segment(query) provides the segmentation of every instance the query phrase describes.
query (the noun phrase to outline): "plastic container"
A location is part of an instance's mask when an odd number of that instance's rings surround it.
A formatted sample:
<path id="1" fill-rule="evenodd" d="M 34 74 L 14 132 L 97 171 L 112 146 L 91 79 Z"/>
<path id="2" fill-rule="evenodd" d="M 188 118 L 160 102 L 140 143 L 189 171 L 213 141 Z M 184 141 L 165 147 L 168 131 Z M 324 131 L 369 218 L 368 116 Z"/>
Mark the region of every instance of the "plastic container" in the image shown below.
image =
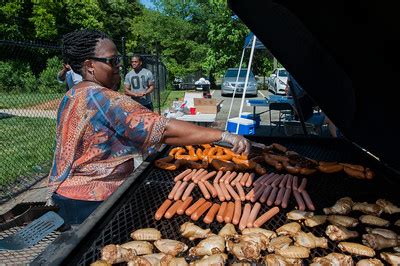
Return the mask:
<path id="1" fill-rule="evenodd" d="M 238 134 L 241 135 L 254 135 L 255 133 L 255 126 L 256 124 L 254 120 L 243 118 L 235 117 L 237 118 L 234 118 L 228 119 L 228 124 L 227 128 L 228 132 L 232 133 L 236 133 L 237 127 L 239 124 L 239 129 Z"/>
<path id="2" fill-rule="evenodd" d="M 260 126 L 261 119 L 259 114 L 255 114 L 255 120 L 253 117 L 253 113 L 247 112 L 243 112 L 240 117 L 243 118 L 250 119 L 255 121 L 255 126 L 256 128 Z"/>

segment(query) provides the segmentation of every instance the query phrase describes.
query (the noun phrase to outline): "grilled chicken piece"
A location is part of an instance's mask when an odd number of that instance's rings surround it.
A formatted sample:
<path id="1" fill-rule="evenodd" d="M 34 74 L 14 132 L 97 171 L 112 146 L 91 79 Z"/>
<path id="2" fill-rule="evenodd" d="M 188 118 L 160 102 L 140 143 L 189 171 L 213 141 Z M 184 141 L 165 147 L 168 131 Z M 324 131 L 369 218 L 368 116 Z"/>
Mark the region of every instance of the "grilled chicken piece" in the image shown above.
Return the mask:
<path id="1" fill-rule="evenodd" d="M 380 206 L 376 204 L 372 204 L 365 202 L 357 202 L 352 206 L 352 210 L 355 211 L 360 211 L 366 214 L 369 214 L 379 216 L 382 212 L 383 211 L 381 207 Z"/>
<path id="2" fill-rule="evenodd" d="M 327 218 L 327 220 L 331 223 L 335 225 L 340 225 L 346 227 L 353 227 L 357 226 L 358 222 L 358 220 L 354 218 L 348 216 L 338 215 L 329 215 Z"/>
<path id="3" fill-rule="evenodd" d="M 389 263 L 390 264 L 394 266 L 395 264 L 396 266 L 400 265 L 400 253 L 396 253 L 382 252 L 380 255 L 382 259 Z"/>
<path id="4" fill-rule="evenodd" d="M 221 266 L 225 265 L 225 263 L 228 257 L 227 255 L 223 253 L 218 253 L 220 254 L 215 254 L 210 256 L 206 256 L 199 260 L 194 261 L 189 264 L 192 266 L 208 266 L 210 265 Z"/>
<path id="5" fill-rule="evenodd" d="M 363 259 L 357 262 L 356 266 L 384 266 L 384 264 L 378 259 L 374 258 L 371 258 L 367 259 Z"/>
<path id="6" fill-rule="evenodd" d="M 219 231 L 218 235 L 224 237 L 224 238 L 236 236 L 238 234 L 235 229 L 234 225 L 230 223 L 228 223 Z"/>
<path id="7" fill-rule="evenodd" d="M 168 266 L 187 266 L 189 265 L 186 261 L 184 257 L 176 257 L 172 259 L 168 264 Z"/>
<path id="8" fill-rule="evenodd" d="M 388 229 L 378 228 L 372 228 L 366 227 L 366 231 L 369 233 L 373 234 L 377 234 L 389 239 L 398 239 L 398 235 L 393 231 Z"/>
<path id="9" fill-rule="evenodd" d="M 101 251 L 101 260 L 103 260 L 107 262 L 112 264 L 116 263 L 127 262 L 135 258 L 135 254 L 133 250 L 124 248 L 119 245 L 110 244 L 103 247 Z"/>
<path id="10" fill-rule="evenodd" d="M 175 256 L 180 253 L 186 251 L 188 248 L 188 246 L 182 242 L 174 240 L 168 239 L 162 239 L 154 242 L 154 244 L 156 247 L 160 252 L 174 256 Z"/>
<path id="11" fill-rule="evenodd" d="M 160 265 L 160 262 L 154 259 L 155 260 L 149 260 L 145 258 L 140 256 L 136 256 L 134 259 L 130 260 L 127 264 L 129 266 L 153 266 L 152 262 L 156 264 L 153 265 Z M 151 255 L 150 253 L 149 255 Z"/>
<path id="12" fill-rule="evenodd" d="M 210 229 L 203 229 L 190 222 L 186 222 L 180 226 L 180 231 L 182 235 L 192 241 L 198 238 L 206 238 L 209 236 L 214 235 L 211 231 Z"/>
<path id="13" fill-rule="evenodd" d="M 129 264 L 130 262 L 128 264 L 128 266 L 140 266 L 145 265 L 145 266 L 149 265 L 154 266 L 164 266 L 169 265 L 170 262 L 173 261 L 174 257 L 170 255 L 162 253 L 152 253 L 154 254 L 144 255 L 142 256 L 137 258 L 136 260 L 136 264 Z M 149 264 L 145 263 L 140 259 L 145 259 Z M 135 262 L 135 260 L 131 261 L 134 262 Z"/>
<path id="14" fill-rule="evenodd" d="M 138 240 L 139 241 L 132 241 L 119 245 L 122 247 L 126 249 L 131 249 L 135 255 L 141 255 L 152 254 L 153 252 L 153 245 L 150 243 L 146 241 L 142 241 Z"/>
<path id="15" fill-rule="evenodd" d="M 328 208 L 324 208 L 323 210 L 325 214 L 342 214 L 342 215 L 350 213 L 352 209 L 353 202 L 351 198 L 350 197 L 346 197 L 338 200 L 332 207 Z"/>
<path id="16" fill-rule="evenodd" d="M 261 250 L 258 244 L 254 242 L 250 241 L 246 242 L 247 241 L 241 241 L 237 243 L 236 242 L 231 240 L 227 240 L 226 245 L 227 243 L 227 250 L 232 254 L 239 260 L 258 260 L 261 256 Z"/>
<path id="17" fill-rule="evenodd" d="M 293 210 L 286 214 L 286 215 L 289 220 L 303 220 L 314 216 L 314 214 L 313 212 L 309 212 L 297 210 Z"/>
<path id="18" fill-rule="evenodd" d="M 192 256 L 198 256 L 211 255 L 221 253 L 223 253 L 225 249 L 225 241 L 224 237 L 216 235 L 212 235 L 214 236 L 210 236 L 205 239 L 201 240 L 198 245 L 189 249 L 189 255 Z"/>
<path id="19" fill-rule="evenodd" d="M 400 246 L 396 247 L 395 247 L 392 249 L 396 252 L 400 252 Z"/>
<path id="20" fill-rule="evenodd" d="M 300 231 L 294 236 L 293 237 L 295 241 L 295 245 L 305 247 L 311 249 L 319 247 L 322 248 L 327 248 L 328 246 L 328 242 L 326 238 L 322 237 L 317 237 L 312 233 L 311 232 L 307 233 Z"/>
<path id="21" fill-rule="evenodd" d="M 400 219 L 398 220 L 393 224 L 400 227 Z"/>
<path id="22" fill-rule="evenodd" d="M 98 260 L 90 264 L 90 266 L 112 266 L 112 264 L 107 262 L 107 261 L 102 260 Z"/>
<path id="23" fill-rule="evenodd" d="M 161 232 L 158 230 L 154 228 L 142 228 L 144 229 L 140 229 L 136 230 L 130 234 L 131 238 L 132 238 L 135 240 L 142 240 L 153 241 L 161 239 Z"/>
<path id="24" fill-rule="evenodd" d="M 337 266 L 353 266 L 354 264 L 353 260 L 351 256 L 339 253 L 331 253 L 323 257 L 314 257 L 313 262 L 310 266 Z"/>
<path id="25" fill-rule="evenodd" d="M 264 259 L 265 265 L 270 266 L 268 265 L 279 266 L 301 266 L 302 264 L 302 260 L 300 259 L 292 259 L 286 258 L 280 255 L 274 254 L 267 254 Z"/>
<path id="26" fill-rule="evenodd" d="M 325 232 L 326 234 L 331 240 L 336 241 L 341 241 L 346 240 L 350 238 L 354 238 L 359 236 L 358 232 L 349 230 L 345 227 L 338 225 L 328 225 Z"/>
<path id="27" fill-rule="evenodd" d="M 286 258 L 298 259 L 303 258 L 308 258 L 310 254 L 310 249 L 306 248 L 307 247 L 295 246 L 288 246 L 281 249 L 278 249 L 274 252 L 276 252 L 276 254 L 280 255 Z"/>
<path id="28" fill-rule="evenodd" d="M 369 257 L 374 257 L 375 255 L 375 251 L 371 248 L 367 246 L 361 244 L 350 242 L 340 242 L 338 245 L 341 251 L 346 252 L 357 255 Z"/>
<path id="29" fill-rule="evenodd" d="M 288 246 L 293 242 L 292 239 L 287 236 L 281 236 L 271 239 L 267 249 L 269 250 L 267 251 L 271 253 L 278 249 L 281 249 Z"/>
<path id="30" fill-rule="evenodd" d="M 267 237 L 269 239 L 271 239 L 277 237 L 276 233 L 273 231 L 261 228 L 246 228 L 242 230 L 242 235 L 257 233 L 260 233 Z"/>
<path id="31" fill-rule="evenodd" d="M 399 241 L 398 243 L 397 239 L 389 239 L 377 234 L 365 234 L 361 237 L 363 238 L 362 243 L 368 246 L 369 246 L 375 250 L 380 250 L 386 248 L 395 247 L 399 245 Z"/>
<path id="32" fill-rule="evenodd" d="M 261 250 L 266 250 L 267 247 L 270 241 L 270 239 L 263 234 L 261 233 L 248 233 L 250 234 L 245 234 L 239 237 L 239 242 L 253 242 L 257 244 Z"/>
<path id="33" fill-rule="evenodd" d="M 400 207 L 399 207 L 395 205 L 391 202 L 384 199 L 378 199 L 376 202 L 376 204 L 380 206 L 386 214 L 387 213 L 391 214 L 395 213 L 399 213 L 400 211 Z"/>
<path id="34" fill-rule="evenodd" d="M 295 222 L 291 222 L 291 223 L 286 224 L 282 226 L 277 229 L 276 230 L 276 231 L 279 236 L 282 235 L 286 235 L 293 236 L 302 229 L 299 223 Z"/>
<path id="35" fill-rule="evenodd" d="M 386 220 L 376 216 L 370 215 L 363 215 L 359 217 L 359 219 L 362 223 L 371 225 L 380 226 L 388 227 L 390 223 L 390 222 Z"/>
<path id="36" fill-rule="evenodd" d="M 313 215 L 315 216 L 305 219 L 304 224 L 309 227 L 314 227 L 325 223 L 327 218 L 327 215 Z"/>

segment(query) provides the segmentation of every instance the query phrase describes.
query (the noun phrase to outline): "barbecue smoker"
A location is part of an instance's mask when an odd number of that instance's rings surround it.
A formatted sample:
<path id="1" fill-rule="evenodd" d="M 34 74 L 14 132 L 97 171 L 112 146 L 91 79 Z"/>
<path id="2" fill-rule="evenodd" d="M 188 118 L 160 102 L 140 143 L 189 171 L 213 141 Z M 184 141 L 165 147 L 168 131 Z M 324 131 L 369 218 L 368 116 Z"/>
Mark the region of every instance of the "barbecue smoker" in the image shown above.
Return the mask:
<path id="1" fill-rule="evenodd" d="M 275 142 L 312 159 L 327 161 L 339 161 L 365 165 L 373 169 L 377 175 L 371 180 L 360 180 L 349 177 L 342 172 L 331 174 L 317 173 L 309 177 L 308 191 L 317 209 L 315 213 L 322 213 L 322 208 L 331 206 L 341 197 L 350 196 L 355 201 L 375 202 L 378 198 L 385 198 L 400 206 L 400 177 L 399 142 L 393 126 L 398 121 L 396 112 L 390 112 L 390 106 L 395 106 L 397 99 L 389 96 L 394 87 L 391 79 L 386 89 L 387 96 L 377 96 L 369 91 L 377 88 L 369 74 L 376 66 L 385 67 L 387 77 L 398 77 L 399 67 L 398 37 L 400 36 L 399 19 L 393 4 L 374 5 L 368 2 L 328 1 L 270 1 L 266 0 L 238 1 L 229 0 L 230 7 L 238 16 L 297 80 L 345 135 L 348 139 L 252 137 L 252 140 L 269 145 Z M 192 247 L 195 243 L 182 237 L 179 232 L 179 226 L 191 218 L 184 215 L 158 221 L 153 218 L 155 213 L 173 187 L 173 177 L 184 170 L 166 171 L 154 167 L 154 160 L 166 156 L 170 147 L 165 147 L 161 152 L 144 162 L 131 177 L 78 228 L 61 234 L 32 264 L 37 265 L 87 265 L 100 258 L 100 249 L 107 244 L 128 242 L 131 231 L 139 228 L 152 227 L 159 229 L 164 237 L 181 241 Z M 287 222 L 285 212 L 294 209 L 296 201 L 292 198 L 287 209 L 272 218 L 264 227 L 274 230 Z M 332 252 L 342 252 L 329 240 L 328 249 L 312 249 L 310 258 L 303 262 L 310 263 L 315 256 L 323 256 Z M 195 223 L 203 228 L 209 227 L 212 232 L 218 232 L 224 225 L 214 222 L 208 226 L 200 220 Z M 315 227 L 308 230 L 318 235 L 324 235 L 324 230 Z M 400 216 L 396 214 L 389 217 L 392 225 Z M 197 199 L 202 195 L 195 189 L 192 195 Z M 264 203 L 260 212 L 265 212 L 268 208 Z M 231 254 L 227 262 L 234 262 Z M 399 228 L 389 227 L 399 233 Z M 361 258 L 353 256 L 356 262 Z M 271 166 L 267 171 L 275 171 Z M 365 232 L 363 227 L 359 233 Z"/>

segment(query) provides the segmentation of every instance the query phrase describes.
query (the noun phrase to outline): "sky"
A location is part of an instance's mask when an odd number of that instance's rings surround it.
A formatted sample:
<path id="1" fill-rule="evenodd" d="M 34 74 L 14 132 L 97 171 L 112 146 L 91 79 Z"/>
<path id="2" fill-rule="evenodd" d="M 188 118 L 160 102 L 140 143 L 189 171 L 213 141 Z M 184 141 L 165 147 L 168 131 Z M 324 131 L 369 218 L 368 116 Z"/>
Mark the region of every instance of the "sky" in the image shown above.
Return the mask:
<path id="1" fill-rule="evenodd" d="M 144 5 L 145 7 L 150 9 L 154 9 L 156 7 L 152 4 L 151 0 L 140 0 L 140 3 Z"/>

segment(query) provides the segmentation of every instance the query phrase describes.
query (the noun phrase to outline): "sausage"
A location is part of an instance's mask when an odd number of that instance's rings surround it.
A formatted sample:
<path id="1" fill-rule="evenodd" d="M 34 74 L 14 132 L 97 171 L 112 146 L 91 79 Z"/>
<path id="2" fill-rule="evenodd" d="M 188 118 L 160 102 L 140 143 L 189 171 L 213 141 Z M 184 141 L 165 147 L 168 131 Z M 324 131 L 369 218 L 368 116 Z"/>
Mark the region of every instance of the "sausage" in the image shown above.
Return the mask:
<path id="1" fill-rule="evenodd" d="M 230 184 L 230 182 L 237 176 L 237 172 L 235 171 L 234 171 L 226 178 L 225 177 L 224 183 L 226 184 Z"/>
<path id="2" fill-rule="evenodd" d="M 237 190 L 241 201 L 245 201 L 246 200 L 245 195 L 244 189 L 243 188 L 239 182 L 236 183 L 236 188 Z"/>
<path id="3" fill-rule="evenodd" d="M 185 214 L 189 216 L 191 216 L 197 208 L 198 208 L 207 201 L 203 198 L 198 199 L 193 205 L 192 205 L 188 208 L 186 209 Z"/>
<path id="4" fill-rule="evenodd" d="M 225 223 L 231 223 L 231 222 L 233 218 L 235 208 L 235 204 L 232 202 L 228 202 L 228 204 L 226 210 L 224 214 L 224 219 Z"/>
<path id="5" fill-rule="evenodd" d="M 206 181 L 211 178 L 215 175 L 216 175 L 217 171 L 213 171 L 211 172 L 210 172 L 201 178 L 201 181 L 204 181 L 202 182 Z"/>
<path id="6" fill-rule="evenodd" d="M 253 173 L 251 173 L 248 178 L 245 185 L 246 187 L 250 187 L 253 183 L 253 181 L 255 174 Z"/>
<path id="7" fill-rule="evenodd" d="M 169 199 L 166 199 L 158 209 L 155 214 L 155 220 L 159 220 L 163 217 L 165 213 L 172 203 L 173 202 Z"/>
<path id="8" fill-rule="evenodd" d="M 176 182 L 182 179 L 186 176 L 192 172 L 192 170 L 190 169 L 186 169 L 186 170 L 182 172 L 176 176 L 175 175 L 174 182 Z"/>
<path id="9" fill-rule="evenodd" d="M 169 153 L 169 156 L 174 156 L 175 155 L 177 151 L 182 150 L 184 151 L 185 150 L 181 147 L 174 147 L 176 148 L 172 148 Z"/>
<path id="10" fill-rule="evenodd" d="M 212 206 L 212 203 L 208 201 L 205 202 L 205 203 L 195 210 L 195 211 L 190 217 L 192 220 L 197 221 L 201 216 L 202 215 Z"/>
<path id="11" fill-rule="evenodd" d="M 280 175 L 278 176 L 277 176 L 275 180 L 272 182 L 271 186 L 276 187 L 278 187 L 281 181 L 284 177 L 285 176 Z"/>
<path id="12" fill-rule="evenodd" d="M 216 203 L 214 203 L 210 209 L 208 211 L 206 215 L 203 220 L 204 222 L 204 223 L 208 224 L 212 223 L 217 213 L 220 208 L 220 205 Z"/>
<path id="13" fill-rule="evenodd" d="M 271 144 L 273 148 L 283 153 L 286 153 L 287 149 L 286 147 L 280 144 L 276 143 L 273 143 Z"/>
<path id="14" fill-rule="evenodd" d="M 253 182 L 253 186 L 255 187 L 263 184 L 264 180 L 267 180 L 273 176 L 274 176 L 274 173 L 269 173 L 271 174 L 265 174 L 261 176 L 256 180 Z"/>
<path id="15" fill-rule="evenodd" d="M 320 161 L 317 163 L 321 166 L 332 165 L 336 165 L 339 164 L 335 161 Z"/>
<path id="16" fill-rule="evenodd" d="M 181 184 L 182 184 L 182 181 L 177 181 L 179 182 L 176 182 L 174 186 L 170 192 L 168 196 L 169 197 L 167 198 L 172 200 L 173 199 L 175 194 L 176 194 L 176 192 Z"/>
<path id="17" fill-rule="evenodd" d="M 241 215 L 241 202 L 240 200 L 236 200 L 234 204 L 234 215 L 232 220 L 232 224 L 237 225 L 239 224 Z"/>
<path id="18" fill-rule="evenodd" d="M 339 172 L 343 170 L 344 166 L 340 164 L 333 164 L 329 165 L 330 164 L 326 165 L 319 165 L 317 168 L 320 172 L 325 173 L 334 173 Z"/>
<path id="19" fill-rule="evenodd" d="M 289 162 L 289 158 L 285 156 L 273 154 L 268 154 L 270 158 L 271 158 L 282 163 L 283 162 Z"/>
<path id="20" fill-rule="evenodd" d="M 212 198 L 214 198 L 218 196 L 217 190 L 216 190 L 212 184 L 207 181 L 204 181 L 204 183 L 206 187 L 210 193 Z"/>
<path id="21" fill-rule="evenodd" d="M 286 190 L 286 188 L 284 187 L 280 187 L 275 200 L 274 204 L 276 205 L 280 205 L 282 202 L 284 194 Z"/>
<path id="22" fill-rule="evenodd" d="M 351 164 L 347 163 L 338 163 L 344 166 L 345 167 L 346 167 L 356 170 L 364 172 L 365 170 L 364 166 L 360 165 Z"/>
<path id="23" fill-rule="evenodd" d="M 200 158 L 201 159 L 205 158 L 204 157 L 203 152 L 201 148 L 198 148 L 196 151 L 196 156 Z"/>
<path id="24" fill-rule="evenodd" d="M 233 171 L 235 168 L 235 164 L 231 162 L 227 161 L 223 161 L 218 159 L 213 159 L 211 162 L 212 166 L 217 170 L 226 171 Z"/>
<path id="25" fill-rule="evenodd" d="M 314 168 L 308 168 L 304 167 L 302 168 L 301 168 L 299 173 L 303 175 L 310 175 L 316 172 L 318 170 Z"/>
<path id="26" fill-rule="evenodd" d="M 278 187 L 273 187 L 271 192 L 268 198 L 267 203 L 268 206 L 271 206 L 274 202 L 276 198 L 277 193 L 279 189 Z"/>
<path id="27" fill-rule="evenodd" d="M 256 219 L 261 207 L 261 204 L 257 202 L 258 203 L 255 203 L 253 207 L 247 220 L 247 227 L 249 228 L 253 227 L 253 224 Z"/>
<path id="28" fill-rule="evenodd" d="M 200 169 L 193 175 L 192 176 L 191 180 L 194 181 L 202 172 L 206 171 L 206 170 L 202 168 Z"/>
<path id="29" fill-rule="evenodd" d="M 291 174 L 297 174 L 299 173 L 301 168 L 299 167 L 290 165 L 288 162 L 282 162 L 282 164 L 286 171 L 290 173 Z"/>
<path id="30" fill-rule="evenodd" d="M 275 167 L 275 169 L 279 171 L 280 170 L 283 168 L 283 165 L 278 161 L 271 158 L 267 155 L 265 153 L 264 158 L 265 162 L 270 165 L 274 167 Z"/>
<path id="31" fill-rule="evenodd" d="M 223 183 L 227 177 L 229 177 L 231 173 L 231 171 L 226 171 L 225 173 L 219 180 L 220 183 Z"/>
<path id="32" fill-rule="evenodd" d="M 261 182 L 264 186 L 266 186 L 270 185 L 279 177 L 281 176 L 279 174 L 275 174 L 270 178 Z"/>
<path id="33" fill-rule="evenodd" d="M 197 171 L 197 169 L 192 169 L 192 172 L 183 178 L 184 179 L 182 180 L 187 182 L 192 179 L 193 175 L 195 175 Z"/>
<path id="34" fill-rule="evenodd" d="M 190 183 L 187 187 L 183 194 L 181 199 L 184 201 L 190 196 L 193 190 L 196 185 L 195 183 Z"/>
<path id="35" fill-rule="evenodd" d="M 220 171 L 218 171 L 215 178 L 214 177 L 213 183 L 218 182 L 219 182 L 219 180 L 222 176 L 224 172 Z"/>
<path id="36" fill-rule="evenodd" d="M 222 203 L 218 211 L 217 216 L 217 221 L 220 223 L 224 222 L 224 216 L 228 203 L 226 202 L 222 202 Z"/>
<path id="37" fill-rule="evenodd" d="M 239 224 L 239 229 L 241 230 L 245 229 L 247 225 L 247 221 L 251 211 L 251 205 L 248 203 L 246 203 L 244 207 L 243 211 Z"/>
<path id="38" fill-rule="evenodd" d="M 193 155 L 181 154 L 177 154 L 179 153 L 175 154 L 175 159 L 180 160 L 178 159 L 182 159 L 190 161 L 198 161 L 200 159 L 197 155 L 191 156 Z"/>
<path id="39" fill-rule="evenodd" d="M 181 205 L 184 202 L 181 200 L 177 200 L 179 201 L 175 201 L 169 208 L 166 212 L 164 216 L 167 219 L 169 219 L 173 217 L 176 213 L 178 209 Z"/>
<path id="40" fill-rule="evenodd" d="M 216 189 L 218 196 L 219 200 L 221 201 L 225 201 L 225 196 L 221 188 L 218 183 L 214 183 L 214 188 Z"/>
<path id="41" fill-rule="evenodd" d="M 235 186 L 237 182 L 238 183 L 239 183 L 243 175 L 243 173 L 241 172 L 239 173 L 238 173 L 236 177 L 230 184 L 233 186 Z"/>
<path id="42" fill-rule="evenodd" d="M 193 197 L 187 197 L 180 206 L 177 211 L 177 214 L 180 215 L 184 214 L 186 210 L 192 202 L 193 201 Z"/>
<path id="43" fill-rule="evenodd" d="M 236 201 L 240 201 L 240 196 L 238 194 L 231 185 L 227 184 L 225 184 L 225 186 L 227 190 L 230 194 L 232 198 Z"/>
<path id="44" fill-rule="evenodd" d="M 293 176 L 292 186 L 293 190 L 297 190 L 298 188 L 298 177 L 297 176 Z"/>
<path id="45" fill-rule="evenodd" d="M 301 193 L 302 197 L 303 197 L 308 209 L 314 211 L 315 209 L 314 204 L 313 204 L 309 195 L 307 191 L 305 190 L 304 189 Z"/>
<path id="46" fill-rule="evenodd" d="M 287 208 L 289 199 L 291 194 L 292 189 L 290 188 L 286 188 L 282 201 L 282 205 L 281 203 L 282 208 Z"/>
<path id="47" fill-rule="evenodd" d="M 258 228 L 262 226 L 263 224 L 269 220 L 279 212 L 279 208 L 275 206 L 263 214 L 258 218 L 254 221 L 253 226 L 254 227 Z"/>
<path id="48" fill-rule="evenodd" d="M 366 178 L 366 174 L 365 176 L 364 172 L 357 170 L 354 169 L 346 166 L 344 166 L 344 172 L 350 176 L 358 179 L 364 179 Z"/>
<path id="49" fill-rule="evenodd" d="M 248 193 L 247 195 L 246 193 L 245 199 L 248 200 L 252 200 L 250 199 L 254 196 L 255 192 L 255 188 L 251 189 Z"/>
<path id="50" fill-rule="evenodd" d="M 155 160 L 154 165 L 157 167 L 164 170 L 174 171 L 178 169 L 177 165 L 171 163 L 167 163 L 160 161 L 156 161 Z"/>
<path id="51" fill-rule="evenodd" d="M 301 198 L 301 194 L 296 190 L 293 190 L 293 193 L 297 203 L 298 207 L 299 210 L 304 211 L 305 209 L 305 204 L 302 197 Z"/>
<path id="52" fill-rule="evenodd" d="M 367 168 L 366 167 L 365 174 L 366 178 L 368 179 L 372 179 L 375 175 L 375 174 L 371 169 Z"/>
<path id="53" fill-rule="evenodd" d="M 307 184 L 307 179 L 305 178 L 303 178 L 300 185 L 297 190 L 301 193 L 303 191 L 304 191 Z"/>
<path id="54" fill-rule="evenodd" d="M 289 175 L 286 185 L 286 188 L 292 188 L 293 178 L 293 176 L 291 175 Z"/>
<path id="55" fill-rule="evenodd" d="M 201 181 L 203 177 L 204 177 L 209 173 L 207 172 L 209 171 L 205 170 L 203 171 L 194 178 L 192 179 L 195 184 L 196 182 L 196 184 L 200 181 Z"/>
<path id="56" fill-rule="evenodd" d="M 267 172 L 266 168 L 260 164 L 258 163 L 256 163 L 256 167 L 255 165 L 254 170 L 257 174 L 262 175 L 266 174 Z"/>
<path id="57" fill-rule="evenodd" d="M 242 186 L 246 186 L 245 185 L 250 174 L 246 172 L 247 173 L 244 173 L 240 181 L 240 183 Z"/>
<path id="58" fill-rule="evenodd" d="M 219 184 L 222 191 L 226 200 L 229 201 L 231 200 L 231 197 L 224 183 L 221 183 Z"/>
<path id="59" fill-rule="evenodd" d="M 244 166 L 245 168 L 252 169 L 254 168 L 256 163 L 253 161 L 247 159 L 243 159 L 236 156 L 234 156 L 233 155 L 232 160 L 235 164 Z"/>
<path id="60" fill-rule="evenodd" d="M 286 174 L 286 176 L 285 174 L 283 178 L 282 178 L 280 183 L 279 184 L 279 188 L 285 187 L 288 179 L 289 177 L 290 176 Z"/>
<path id="61" fill-rule="evenodd" d="M 176 201 L 180 199 L 186 188 L 188 184 L 188 182 L 182 182 L 175 194 L 174 196 L 174 200 Z"/>
<path id="62" fill-rule="evenodd" d="M 265 187 L 263 186 L 259 188 L 257 189 L 259 190 L 256 190 L 253 197 L 251 197 L 250 201 L 254 203 L 255 202 L 259 199 L 263 192 Z"/>
<path id="63" fill-rule="evenodd" d="M 205 199 L 210 199 L 211 197 L 204 183 L 202 182 L 198 182 L 198 185 Z"/>
<path id="64" fill-rule="evenodd" d="M 264 203 L 267 199 L 272 189 L 272 188 L 269 184 L 264 190 L 259 200 L 262 203 Z"/>

